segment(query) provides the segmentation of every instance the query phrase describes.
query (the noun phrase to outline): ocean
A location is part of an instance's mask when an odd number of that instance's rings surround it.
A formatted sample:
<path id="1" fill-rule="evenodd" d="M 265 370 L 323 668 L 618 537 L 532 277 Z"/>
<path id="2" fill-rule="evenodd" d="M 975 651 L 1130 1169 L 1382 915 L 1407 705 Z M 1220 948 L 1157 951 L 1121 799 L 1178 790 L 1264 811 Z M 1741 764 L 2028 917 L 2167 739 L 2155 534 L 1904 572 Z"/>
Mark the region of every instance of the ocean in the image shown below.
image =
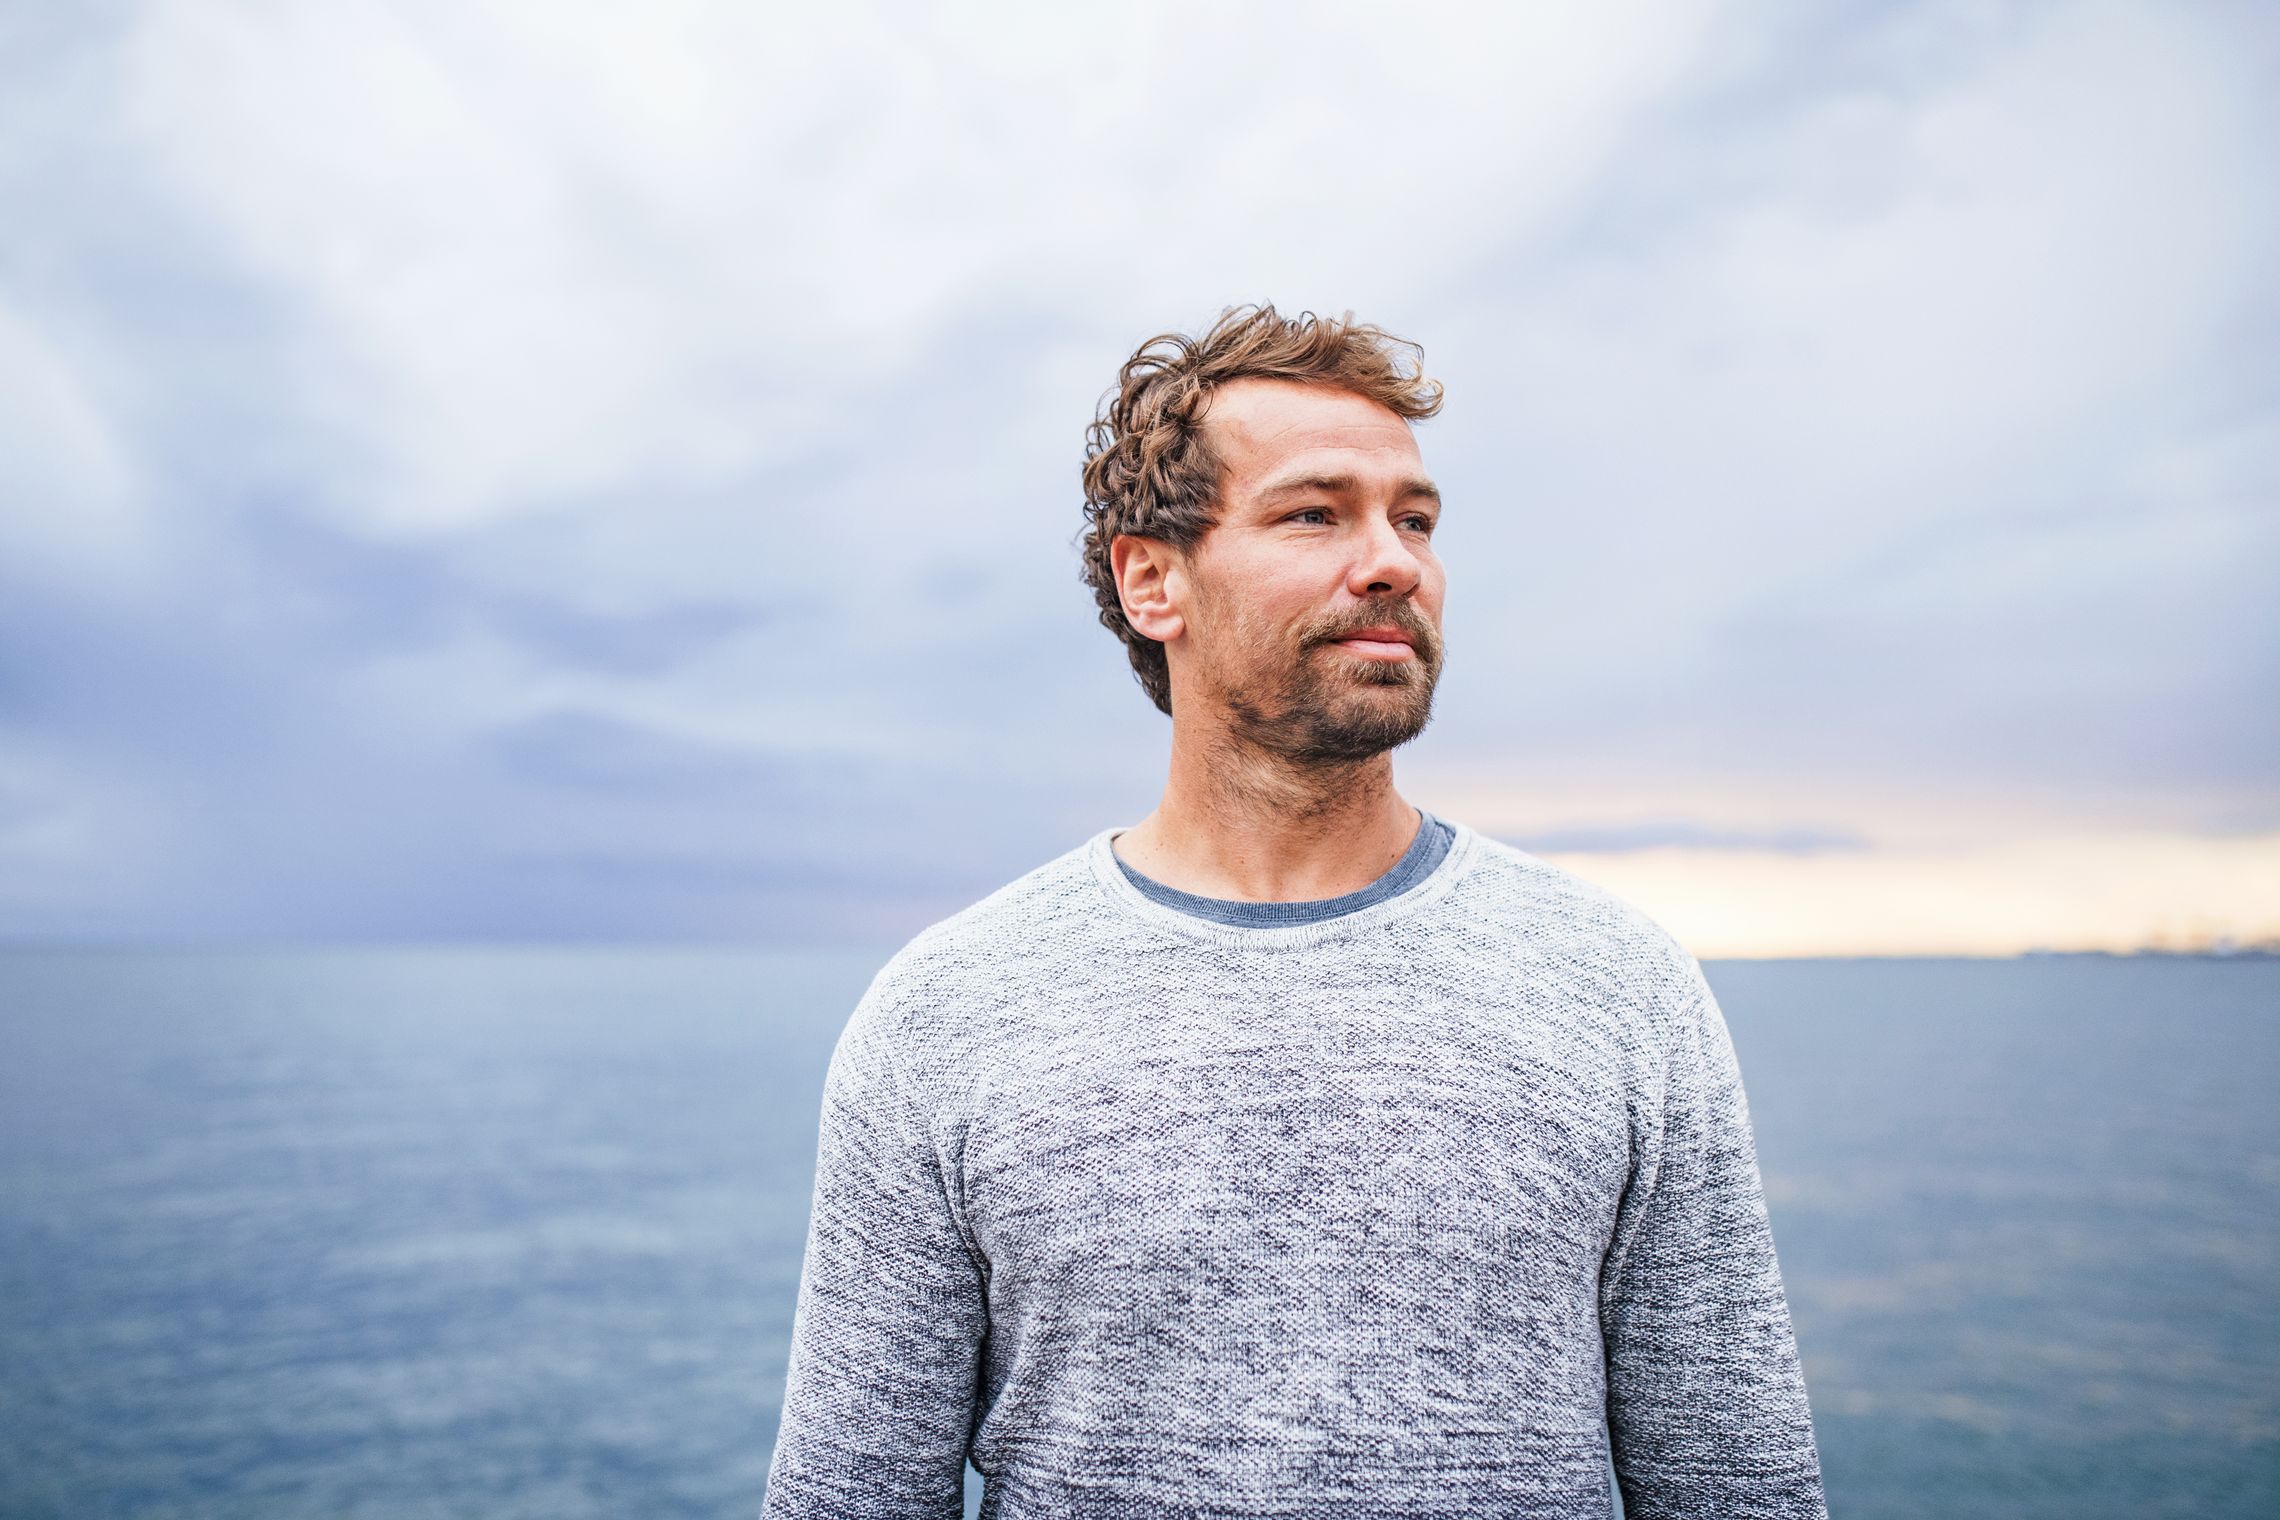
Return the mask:
<path id="1" fill-rule="evenodd" d="M 0 949 L 0 1516 L 10 1520 L 753 1517 L 764 1487 L 805 1231 L 821 1076 L 837 1031 L 883 954 L 634 949 L 42 950 Z M 2280 1516 L 2280 960 L 2043 958 L 2014 961 L 1735 962 L 1707 966 L 1740 1053 L 1831 1500 L 1837 1520 Z"/>

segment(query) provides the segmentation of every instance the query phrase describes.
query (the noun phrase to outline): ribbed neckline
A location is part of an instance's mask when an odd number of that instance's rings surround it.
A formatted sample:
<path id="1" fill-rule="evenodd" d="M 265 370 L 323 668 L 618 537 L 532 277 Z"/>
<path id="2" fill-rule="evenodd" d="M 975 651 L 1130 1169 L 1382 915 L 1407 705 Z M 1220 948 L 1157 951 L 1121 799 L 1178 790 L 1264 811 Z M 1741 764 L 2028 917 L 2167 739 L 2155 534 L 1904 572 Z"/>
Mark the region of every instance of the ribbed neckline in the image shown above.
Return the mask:
<path id="1" fill-rule="evenodd" d="M 1339 917 L 1415 887 L 1437 866 L 1454 842 L 1454 826 L 1418 808 L 1418 826 L 1402 856 L 1378 878 L 1356 890 L 1326 899 L 1295 902 L 1263 903 L 1209 897 L 1181 891 L 1143 875 L 1128 860 L 1116 855 L 1116 862 L 1124 877 L 1153 901 L 1205 919 L 1248 926 L 1278 926 Z"/>
<path id="2" fill-rule="evenodd" d="M 1335 941 L 1403 918 L 1439 900 L 1470 867 L 1477 854 L 1479 835 L 1467 825 L 1443 818 L 1455 832 L 1447 853 L 1434 870 L 1405 890 L 1366 907 L 1316 922 L 1271 926 L 1230 925 L 1200 918 L 1150 899 L 1125 876 L 1109 841 L 1132 825 L 1104 829 L 1091 838 L 1083 848 L 1096 883 L 1118 909 L 1167 935 L 1226 949 L 1257 950 L 1299 949 Z"/>

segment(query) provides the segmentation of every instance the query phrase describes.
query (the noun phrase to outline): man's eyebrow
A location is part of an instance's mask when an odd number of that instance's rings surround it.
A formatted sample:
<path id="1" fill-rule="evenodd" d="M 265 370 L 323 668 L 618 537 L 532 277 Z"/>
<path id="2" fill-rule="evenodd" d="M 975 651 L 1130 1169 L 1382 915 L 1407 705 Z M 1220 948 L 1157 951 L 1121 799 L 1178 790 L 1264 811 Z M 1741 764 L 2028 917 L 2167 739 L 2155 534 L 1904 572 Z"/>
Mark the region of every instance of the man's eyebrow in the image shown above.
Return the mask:
<path id="1" fill-rule="evenodd" d="M 1357 477 L 1349 474 L 1320 474 L 1294 478 L 1276 483 L 1262 490 L 1255 499 L 1262 506 L 1296 496 L 1310 494 L 1351 495 L 1361 489 Z M 1433 482 L 1422 477 L 1410 477 L 1396 483 L 1394 495 L 1398 501 L 1422 496 L 1439 505 L 1442 494 Z"/>

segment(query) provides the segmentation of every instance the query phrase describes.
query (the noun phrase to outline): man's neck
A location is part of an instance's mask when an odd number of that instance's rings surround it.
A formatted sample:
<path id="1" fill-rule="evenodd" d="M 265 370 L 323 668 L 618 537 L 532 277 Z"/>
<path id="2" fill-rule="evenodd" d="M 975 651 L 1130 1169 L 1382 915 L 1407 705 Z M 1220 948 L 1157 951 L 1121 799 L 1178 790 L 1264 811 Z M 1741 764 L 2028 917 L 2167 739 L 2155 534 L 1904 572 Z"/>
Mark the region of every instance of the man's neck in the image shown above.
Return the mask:
<path id="1" fill-rule="evenodd" d="M 1160 806 L 1139 824 L 1117 836 L 1113 849 L 1133 868 L 1170 887 L 1200 896 L 1258 902 L 1310 901 L 1341 896 L 1365 887 L 1398 862 L 1417 834 L 1421 815 L 1394 790 L 1390 753 L 1355 762 L 1300 764 L 1244 746 L 1221 733 L 1198 742 L 1175 729 L 1171 770 Z"/>

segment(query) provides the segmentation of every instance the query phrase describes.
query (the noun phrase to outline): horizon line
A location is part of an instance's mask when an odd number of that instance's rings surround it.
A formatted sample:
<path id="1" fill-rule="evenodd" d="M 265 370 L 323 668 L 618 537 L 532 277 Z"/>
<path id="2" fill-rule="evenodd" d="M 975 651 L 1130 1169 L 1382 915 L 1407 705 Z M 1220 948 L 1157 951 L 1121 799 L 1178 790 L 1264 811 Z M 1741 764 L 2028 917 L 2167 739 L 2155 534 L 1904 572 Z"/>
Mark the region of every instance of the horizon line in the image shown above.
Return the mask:
<path id="1" fill-rule="evenodd" d="M 20 935 L 0 932 L 0 954 L 55 952 L 128 953 L 453 950 L 468 951 L 666 951 L 859 953 L 892 956 L 908 941 L 865 940 L 797 941 L 742 938 L 452 935 L 404 936 L 64 935 Z M 1829 961 L 1861 962 L 2079 960 L 2179 960 L 2246 961 L 2280 960 L 2280 939 L 2239 944 L 2217 943 L 2185 947 L 2151 943 L 2126 948 L 2030 946 L 2011 951 L 1832 951 L 1699 954 L 1703 964 Z"/>

